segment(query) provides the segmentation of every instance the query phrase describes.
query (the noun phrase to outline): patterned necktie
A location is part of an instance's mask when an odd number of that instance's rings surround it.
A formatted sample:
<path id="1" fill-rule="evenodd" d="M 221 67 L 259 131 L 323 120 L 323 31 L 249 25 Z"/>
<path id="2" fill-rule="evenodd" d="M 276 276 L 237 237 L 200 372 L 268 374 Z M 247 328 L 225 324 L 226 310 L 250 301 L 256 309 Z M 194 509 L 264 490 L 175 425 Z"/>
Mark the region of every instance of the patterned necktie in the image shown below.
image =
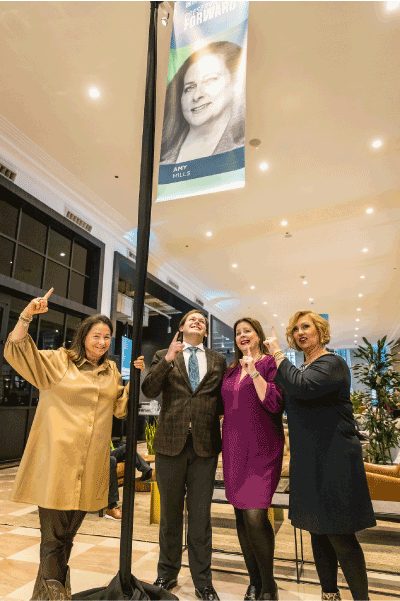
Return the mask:
<path id="1" fill-rule="evenodd" d="M 197 388 L 200 382 L 199 366 L 197 357 L 196 353 L 199 349 L 196 347 L 188 347 L 191 353 L 188 363 L 188 374 L 190 383 L 193 391 Z"/>

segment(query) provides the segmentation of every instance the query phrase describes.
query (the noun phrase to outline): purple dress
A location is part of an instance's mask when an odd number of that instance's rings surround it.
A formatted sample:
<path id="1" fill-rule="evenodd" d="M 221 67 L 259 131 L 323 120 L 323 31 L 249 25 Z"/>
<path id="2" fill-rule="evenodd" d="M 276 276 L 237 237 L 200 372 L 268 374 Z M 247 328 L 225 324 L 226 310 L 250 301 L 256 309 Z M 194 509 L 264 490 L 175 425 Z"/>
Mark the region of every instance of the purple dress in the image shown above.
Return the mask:
<path id="1" fill-rule="evenodd" d="M 264 400 L 260 401 L 252 379 L 247 373 L 240 382 L 241 368 L 240 364 L 234 369 L 228 369 L 224 376 L 222 386 L 222 394 L 224 405 L 224 417 L 222 431 L 222 455 L 226 497 L 233 506 L 240 509 L 255 508 L 268 508 L 271 504 L 272 498 L 280 479 L 284 444 L 284 437 L 282 421 L 282 398 L 279 388 L 273 381 L 276 371 L 275 360 L 270 356 L 266 356 L 256 363 L 256 368 L 267 383 L 267 392 Z"/>

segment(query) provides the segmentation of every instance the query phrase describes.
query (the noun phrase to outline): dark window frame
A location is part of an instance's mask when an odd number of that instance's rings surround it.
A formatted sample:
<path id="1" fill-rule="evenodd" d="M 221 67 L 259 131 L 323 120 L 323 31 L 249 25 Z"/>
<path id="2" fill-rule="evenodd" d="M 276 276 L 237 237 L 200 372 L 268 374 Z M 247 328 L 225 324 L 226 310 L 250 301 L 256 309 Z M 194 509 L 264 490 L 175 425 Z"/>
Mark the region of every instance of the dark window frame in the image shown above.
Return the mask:
<path id="1" fill-rule="evenodd" d="M 70 239 L 72 243 L 71 256 L 68 266 L 50 257 L 55 262 L 68 269 L 67 299 L 53 294 L 53 302 L 57 305 L 81 314 L 92 314 L 101 312 L 102 283 L 104 268 L 104 260 L 105 244 L 70 221 L 10 181 L 1 179 L 0 184 L 0 193 L 5 190 L 4 200 L 19 209 L 16 235 L 15 239 L 5 234 L 0 234 L 15 243 L 11 277 L 0 275 L 0 287 L 33 296 L 39 296 L 43 294 L 43 283 L 46 274 L 50 228 Z M 44 257 L 44 263 L 40 287 L 35 287 L 14 278 L 17 254 L 19 245 Z M 22 211 L 34 218 L 45 222 L 47 226 L 45 252 L 42 253 L 19 241 L 21 218 Z M 86 278 L 90 283 L 90 288 L 88 294 L 88 306 L 68 299 L 72 271 Z M 90 263 L 86 275 L 72 267 L 74 244 L 75 242 L 84 247 L 92 257 L 87 259 Z"/>

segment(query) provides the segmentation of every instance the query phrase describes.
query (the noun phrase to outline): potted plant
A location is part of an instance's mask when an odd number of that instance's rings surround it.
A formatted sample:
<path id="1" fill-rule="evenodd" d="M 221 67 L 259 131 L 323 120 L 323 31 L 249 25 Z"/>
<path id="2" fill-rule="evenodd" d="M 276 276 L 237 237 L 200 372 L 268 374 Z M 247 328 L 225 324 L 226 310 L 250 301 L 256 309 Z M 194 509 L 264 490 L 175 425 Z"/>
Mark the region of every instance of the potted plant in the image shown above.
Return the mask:
<path id="1" fill-rule="evenodd" d="M 350 396 L 350 400 L 352 401 L 354 412 L 355 414 L 359 414 L 364 412 L 366 408 L 364 403 L 365 403 L 366 394 L 364 392 L 358 391 L 353 391 Z"/>
<path id="2" fill-rule="evenodd" d="M 366 408 L 364 424 L 370 435 L 370 445 L 369 452 L 372 463 L 391 463 L 390 449 L 399 444 L 400 433 L 387 408 L 394 405 L 391 391 L 400 391 L 400 374 L 393 369 L 393 365 L 400 362 L 397 358 L 397 353 L 390 352 L 389 347 L 394 342 L 386 343 L 386 336 L 378 341 L 376 350 L 364 336 L 363 340 L 366 346 L 358 346 L 354 356 L 363 361 L 352 368 L 359 381 L 371 390 L 376 390 L 376 401 L 366 394 L 363 401 Z"/>
<path id="3" fill-rule="evenodd" d="M 148 423 L 147 424 L 145 429 L 145 433 L 147 446 L 147 455 L 146 459 L 148 462 L 153 461 L 154 461 L 154 451 L 153 446 L 154 438 L 157 426 L 157 420 L 155 420 L 152 424 Z"/>

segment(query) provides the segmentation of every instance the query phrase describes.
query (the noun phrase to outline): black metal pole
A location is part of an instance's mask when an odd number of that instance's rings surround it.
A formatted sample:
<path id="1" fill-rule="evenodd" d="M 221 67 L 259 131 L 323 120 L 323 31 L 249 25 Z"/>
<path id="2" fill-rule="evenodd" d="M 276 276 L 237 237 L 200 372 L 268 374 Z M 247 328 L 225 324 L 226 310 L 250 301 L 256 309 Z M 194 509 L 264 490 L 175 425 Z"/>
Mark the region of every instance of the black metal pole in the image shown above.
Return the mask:
<path id="1" fill-rule="evenodd" d="M 128 406 L 126 452 L 122 513 L 120 552 L 120 573 L 122 586 L 124 591 L 130 592 L 133 524 L 134 514 L 135 484 L 135 464 L 137 444 L 137 423 L 140 386 L 140 371 L 134 368 L 133 361 L 140 355 L 142 336 L 142 326 L 148 258 L 153 182 L 156 92 L 157 32 L 157 25 L 158 7 L 161 2 L 151 1 L 150 6 L 150 17 L 148 47 L 146 83 L 143 127 L 138 216 L 138 226 L 135 285 L 134 290 L 132 350 L 130 373 L 130 389 Z"/>

